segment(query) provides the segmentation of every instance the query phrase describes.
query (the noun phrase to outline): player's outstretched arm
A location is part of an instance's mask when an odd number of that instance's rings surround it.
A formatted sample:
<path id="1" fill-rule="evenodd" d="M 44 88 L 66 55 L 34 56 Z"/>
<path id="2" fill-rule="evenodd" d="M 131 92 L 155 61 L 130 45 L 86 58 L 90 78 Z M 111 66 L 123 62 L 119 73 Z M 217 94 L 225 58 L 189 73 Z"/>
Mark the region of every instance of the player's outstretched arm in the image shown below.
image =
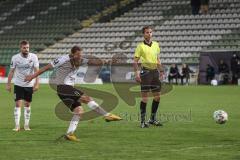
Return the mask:
<path id="1" fill-rule="evenodd" d="M 88 64 L 91 65 L 102 65 L 106 62 L 105 61 L 97 58 L 92 58 L 88 59 Z"/>
<path id="2" fill-rule="evenodd" d="M 25 77 L 25 81 L 29 82 L 33 79 L 37 77 L 46 71 L 52 69 L 53 68 L 52 64 L 49 64 L 45 66 L 40 69 L 32 75 L 29 75 Z"/>

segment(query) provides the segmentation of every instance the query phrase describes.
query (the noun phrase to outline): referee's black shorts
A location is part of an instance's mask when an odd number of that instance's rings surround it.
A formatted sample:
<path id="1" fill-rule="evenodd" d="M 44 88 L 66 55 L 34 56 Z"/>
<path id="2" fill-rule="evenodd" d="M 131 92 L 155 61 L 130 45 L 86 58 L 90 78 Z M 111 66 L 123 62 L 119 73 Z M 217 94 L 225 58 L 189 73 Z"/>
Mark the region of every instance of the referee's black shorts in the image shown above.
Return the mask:
<path id="1" fill-rule="evenodd" d="M 150 70 L 152 69 L 142 68 L 141 73 L 140 71 L 141 83 L 141 92 L 160 92 L 161 90 L 161 82 L 159 78 L 160 78 L 159 75 L 159 71 L 156 69 Z"/>
<path id="2" fill-rule="evenodd" d="M 28 102 L 32 102 L 33 87 L 23 87 L 16 85 L 14 85 L 14 91 L 15 101 L 22 100 L 24 100 Z"/>
<path id="3" fill-rule="evenodd" d="M 84 93 L 81 91 L 77 89 L 72 86 L 68 85 L 58 85 L 57 88 L 57 93 L 59 97 L 66 106 L 72 111 L 77 107 L 82 105 L 81 104 L 79 100 Z"/>

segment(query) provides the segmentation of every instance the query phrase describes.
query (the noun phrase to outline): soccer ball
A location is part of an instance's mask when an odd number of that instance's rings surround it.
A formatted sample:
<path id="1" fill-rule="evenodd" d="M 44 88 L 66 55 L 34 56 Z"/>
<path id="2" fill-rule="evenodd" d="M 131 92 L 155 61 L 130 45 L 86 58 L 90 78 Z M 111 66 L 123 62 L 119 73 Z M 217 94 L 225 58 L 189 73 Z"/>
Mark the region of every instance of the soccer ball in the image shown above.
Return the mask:
<path id="1" fill-rule="evenodd" d="M 216 86 L 218 85 L 218 81 L 214 79 L 214 80 L 211 81 L 211 85 Z"/>
<path id="2" fill-rule="evenodd" d="M 218 110 L 213 113 L 213 117 L 216 123 L 221 124 L 227 123 L 226 122 L 228 119 L 228 115 L 225 111 L 221 110 Z"/>

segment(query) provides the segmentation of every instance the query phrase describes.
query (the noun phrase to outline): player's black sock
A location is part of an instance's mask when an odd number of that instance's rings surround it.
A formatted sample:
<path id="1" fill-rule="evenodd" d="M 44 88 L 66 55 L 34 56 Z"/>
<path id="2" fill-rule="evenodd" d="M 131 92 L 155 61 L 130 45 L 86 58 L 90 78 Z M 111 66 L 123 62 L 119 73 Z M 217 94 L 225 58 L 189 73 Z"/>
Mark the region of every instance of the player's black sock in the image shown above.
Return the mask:
<path id="1" fill-rule="evenodd" d="M 151 117 L 151 120 L 156 120 L 156 114 L 158 109 L 159 103 L 159 101 L 157 101 L 153 100 L 152 103 Z"/>
<path id="2" fill-rule="evenodd" d="M 145 122 L 146 112 L 146 107 L 147 103 L 141 101 L 140 107 L 141 119 L 141 123 Z"/>

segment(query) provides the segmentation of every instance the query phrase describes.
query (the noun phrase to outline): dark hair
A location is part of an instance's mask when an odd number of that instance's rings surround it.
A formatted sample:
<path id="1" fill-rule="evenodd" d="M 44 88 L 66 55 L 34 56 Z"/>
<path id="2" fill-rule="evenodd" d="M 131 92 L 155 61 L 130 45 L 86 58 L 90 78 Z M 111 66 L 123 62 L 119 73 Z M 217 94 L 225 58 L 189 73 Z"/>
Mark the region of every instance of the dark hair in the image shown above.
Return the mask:
<path id="1" fill-rule="evenodd" d="M 150 26 L 145 26 L 142 28 L 142 32 L 144 35 L 145 30 L 148 29 L 152 29 L 152 27 Z"/>
<path id="2" fill-rule="evenodd" d="M 20 42 L 20 46 L 29 44 L 29 41 L 25 40 L 23 40 Z"/>
<path id="3" fill-rule="evenodd" d="M 73 46 L 71 49 L 71 53 L 73 54 L 78 51 L 83 51 L 81 50 L 83 49 L 78 46 Z"/>

